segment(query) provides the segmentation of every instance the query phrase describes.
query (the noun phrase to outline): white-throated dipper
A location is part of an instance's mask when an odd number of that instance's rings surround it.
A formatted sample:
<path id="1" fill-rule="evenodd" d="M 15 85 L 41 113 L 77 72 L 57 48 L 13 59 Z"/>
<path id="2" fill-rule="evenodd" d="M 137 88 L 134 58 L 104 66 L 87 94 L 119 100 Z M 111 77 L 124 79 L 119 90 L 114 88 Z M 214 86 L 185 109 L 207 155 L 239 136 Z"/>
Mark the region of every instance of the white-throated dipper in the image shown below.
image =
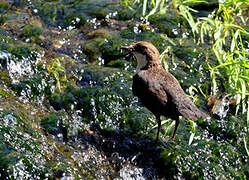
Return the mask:
<path id="1" fill-rule="evenodd" d="M 175 140 L 176 131 L 179 124 L 179 115 L 189 119 L 205 118 L 209 117 L 208 115 L 198 109 L 194 104 L 189 97 L 187 97 L 176 78 L 172 74 L 168 72 L 162 67 L 160 59 L 160 54 L 156 47 L 149 42 L 142 41 L 136 43 L 129 46 L 121 47 L 122 49 L 126 49 L 128 53 L 132 55 L 137 62 L 136 72 L 133 77 L 132 91 L 135 96 L 137 96 L 144 106 L 150 110 L 155 116 L 158 124 L 158 128 L 157 133 L 156 142 L 158 142 L 159 132 L 160 132 L 161 124 L 160 116 L 164 116 L 175 120 L 175 128 L 171 140 Z"/>

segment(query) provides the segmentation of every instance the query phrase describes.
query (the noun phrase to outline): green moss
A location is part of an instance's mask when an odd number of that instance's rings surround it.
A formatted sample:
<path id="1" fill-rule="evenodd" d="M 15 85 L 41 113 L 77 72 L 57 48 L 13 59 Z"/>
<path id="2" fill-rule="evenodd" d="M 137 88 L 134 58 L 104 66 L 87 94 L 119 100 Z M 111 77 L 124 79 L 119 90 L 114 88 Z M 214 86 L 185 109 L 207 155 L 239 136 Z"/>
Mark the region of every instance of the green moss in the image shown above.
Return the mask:
<path id="1" fill-rule="evenodd" d="M 105 41 L 105 39 L 101 38 L 94 38 L 96 39 L 87 40 L 83 45 L 83 51 L 87 56 L 87 61 L 93 63 L 94 61 L 96 65 L 98 63 L 96 62 L 101 55 L 101 53 L 99 49 L 99 48 Z"/>
<path id="2" fill-rule="evenodd" d="M 108 13 L 112 12 L 113 11 L 112 7 L 116 7 L 118 5 L 114 3 L 109 3 L 111 2 L 107 0 L 103 0 L 99 1 L 94 0 L 88 1 L 89 0 L 85 1 L 76 1 L 72 2 L 64 1 L 60 2 L 56 1 L 51 1 L 46 3 L 42 2 L 38 3 L 37 1 L 35 4 L 35 8 L 39 9 L 38 10 L 39 14 L 45 22 L 47 24 L 54 26 L 60 26 L 64 28 L 68 27 L 69 26 L 75 26 L 76 28 L 80 27 L 84 24 L 86 23 L 87 19 L 97 18 L 98 19 L 104 19 Z"/>
<path id="3" fill-rule="evenodd" d="M 17 155 L 5 144 L 1 142 L 0 145 L 0 168 L 3 169 L 7 169 L 11 166 L 15 165 L 15 163 L 18 159 Z M 6 175 L 5 177 L 7 177 L 7 172 Z M 2 173 L 1 175 L 3 175 Z"/>
<path id="4" fill-rule="evenodd" d="M 41 119 L 41 125 L 46 131 L 47 132 L 51 134 L 52 134 L 59 129 L 59 126 L 58 126 L 61 120 L 59 116 L 55 114 L 52 114 L 47 117 Z"/>
<path id="5" fill-rule="evenodd" d="M 151 15 L 148 20 L 154 25 L 154 27 L 158 28 L 159 32 L 162 33 L 166 34 L 168 37 L 172 37 L 173 38 L 177 37 L 182 34 L 182 27 L 179 27 L 179 24 L 181 24 L 183 20 L 181 17 L 171 13 L 164 14 L 156 13 L 158 14 Z M 177 31 L 177 34 L 174 33 L 173 30 Z"/>
<path id="6" fill-rule="evenodd" d="M 62 12 L 62 5 L 56 4 L 49 4 L 45 3 L 43 4 L 36 4 L 36 9 L 37 7 L 38 11 L 42 18 L 45 22 L 46 23 L 50 25 L 55 25 L 53 26 L 60 25 L 58 24 L 60 23 L 56 24 L 57 16 L 57 12 L 58 14 Z"/>
<path id="7" fill-rule="evenodd" d="M 18 60 L 20 60 L 24 58 L 28 58 L 31 61 L 33 61 L 37 59 L 38 53 L 42 51 L 42 50 L 39 46 L 33 45 L 28 44 L 20 42 L 12 42 L 8 44 L 3 49 L 10 53 L 15 56 L 14 57 L 18 58 Z M 14 60 L 16 60 L 15 58 Z"/>
<path id="8" fill-rule="evenodd" d="M 128 8 L 120 8 L 118 12 L 119 12 L 118 15 L 117 19 L 122 20 L 129 20 L 135 17 L 136 16 L 135 12 L 136 13 L 135 11 Z"/>
<path id="9" fill-rule="evenodd" d="M 7 92 L 1 88 L 0 89 L 0 97 L 3 96 L 4 97 L 8 97 L 12 96 L 11 93 Z"/>
<path id="10" fill-rule="evenodd" d="M 118 36 L 116 32 L 110 30 L 104 29 L 99 29 L 87 35 L 88 39 L 82 46 L 84 52 L 87 56 L 87 61 L 96 64 L 100 63 L 99 62 L 99 58 L 101 58 L 105 60 L 104 64 L 107 64 L 110 60 L 119 58 L 120 52 L 120 48 L 122 41 L 122 39 Z"/>
<path id="11" fill-rule="evenodd" d="M 104 129 L 114 129 L 118 126 L 121 126 L 127 130 L 132 131 L 137 131 L 144 132 L 148 127 L 150 123 L 149 119 L 151 114 L 144 108 L 139 107 L 138 104 L 134 104 L 134 106 L 132 109 L 128 108 L 134 100 L 134 96 L 131 94 L 129 89 L 130 85 L 130 74 L 120 74 L 120 70 L 116 70 L 112 68 L 107 68 L 96 66 L 88 66 L 84 68 L 84 74 L 81 80 L 82 81 L 77 83 L 83 86 L 80 88 L 76 88 L 72 86 L 68 86 L 63 93 L 53 94 L 50 99 L 50 104 L 57 110 L 64 109 L 69 112 L 73 104 L 75 109 L 83 110 L 82 115 L 83 120 L 87 123 L 94 120 L 94 123 Z M 136 113 L 138 109 L 142 112 L 138 114 Z"/>
<path id="12" fill-rule="evenodd" d="M 23 30 L 23 36 L 27 38 L 32 38 L 30 37 L 36 38 L 42 34 L 43 32 L 43 28 L 39 26 L 32 24 L 28 24 L 30 25 L 26 25 Z"/>
<path id="13" fill-rule="evenodd" d="M 137 43 L 137 41 L 144 41 L 145 39 L 150 42 L 157 47 L 160 52 L 164 51 L 165 50 L 165 46 L 169 44 L 168 43 L 161 35 L 161 34 L 153 32 L 147 31 L 149 32 L 134 33 L 134 27 L 137 27 L 134 25 L 130 25 L 128 28 L 122 31 L 121 30 L 120 36 L 127 41 L 128 38 L 130 41 L 134 41 L 135 38 Z"/>
<path id="14" fill-rule="evenodd" d="M 10 179 L 15 179 L 16 176 L 23 176 L 23 174 L 31 178 L 40 177 L 45 177 L 45 173 L 49 173 L 44 165 L 40 160 L 40 157 L 42 153 L 40 145 L 41 143 L 38 138 L 41 136 L 40 132 L 35 129 L 31 126 L 31 120 L 29 116 L 23 111 L 17 112 L 17 107 L 15 107 L 15 110 L 4 110 L 6 109 L 0 111 L 0 124 L 1 122 L 0 131 L 0 159 L 1 175 L 6 174 L 5 178 Z M 21 161 L 23 170 L 18 169 L 18 165 Z"/>
<path id="15" fill-rule="evenodd" d="M 82 14 L 75 12 L 76 13 L 69 14 L 66 16 L 65 21 L 65 25 L 68 26 L 72 26 L 76 28 L 79 28 L 83 26 L 87 21 L 86 19 Z"/>
<path id="16" fill-rule="evenodd" d="M 14 55 L 19 58 L 26 57 L 28 57 L 30 55 L 31 51 L 31 49 L 27 47 L 20 45 L 19 46 L 15 46 L 15 47 L 9 49 L 9 53 L 10 52 Z"/>
<path id="17" fill-rule="evenodd" d="M 212 179 L 216 177 L 230 178 L 234 177 L 243 179 L 246 174 L 240 173 L 240 169 L 245 165 L 241 161 L 240 152 L 227 142 L 220 142 L 218 143 L 214 140 L 204 141 L 206 140 L 199 140 L 194 142 L 198 145 L 189 147 L 184 139 L 181 143 L 182 144 L 169 146 L 161 153 L 161 155 L 165 162 L 169 167 L 169 172 L 171 176 L 183 177 L 189 179 L 207 178 Z"/>
<path id="18" fill-rule="evenodd" d="M 0 15 L 0 25 L 2 25 L 6 22 L 7 18 L 5 15 Z"/>
<path id="19" fill-rule="evenodd" d="M 4 1 L 0 1 L 0 13 L 3 13 L 4 11 L 9 9 L 9 7 L 8 3 Z"/>
<path id="20" fill-rule="evenodd" d="M 116 61 L 111 61 L 106 65 L 110 67 L 120 68 L 124 68 L 125 66 L 126 61 L 122 60 L 114 60 Z"/>
<path id="21" fill-rule="evenodd" d="M 87 34 L 87 38 L 89 39 L 98 38 L 96 37 L 109 39 L 111 38 L 115 38 L 117 37 L 117 33 L 111 30 L 104 28 L 100 28 L 102 29 L 99 29 Z"/>
<path id="22" fill-rule="evenodd" d="M 21 94 L 21 93 L 25 92 L 27 93 L 26 96 L 34 100 L 39 99 L 39 97 L 45 96 L 49 96 L 51 93 L 51 85 L 43 82 L 43 81 L 42 77 L 37 76 L 33 76 L 35 77 L 29 78 L 20 82 L 16 84 L 12 84 L 11 83 L 10 88 L 20 96 Z"/>
<path id="23" fill-rule="evenodd" d="M 0 71 L 0 80 L 6 84 L 7 85 L 11 84 L 11 78 L 9 76 L 8 72 L 4 71 Z"/>

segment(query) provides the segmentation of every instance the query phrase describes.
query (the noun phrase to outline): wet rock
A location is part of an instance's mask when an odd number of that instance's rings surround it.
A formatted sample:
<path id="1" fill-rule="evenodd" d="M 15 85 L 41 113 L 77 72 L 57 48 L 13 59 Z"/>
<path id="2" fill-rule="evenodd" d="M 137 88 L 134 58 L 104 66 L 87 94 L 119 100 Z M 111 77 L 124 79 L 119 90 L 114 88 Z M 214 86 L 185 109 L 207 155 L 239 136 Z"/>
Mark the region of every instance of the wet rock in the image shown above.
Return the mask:
<path id="1" fill-rule="evenodd" d="M 184 21 L 181 17 L 176 15 L 171 12 L 172 13 L 162 14 L 155 14 L 150 16 L 148 20 L 150 21 L 153 26 L 157 28 L 160 33 L 163 33 L 167 35 L 167 36 L 172 38 L 179 37 L 182 33 L 184 29 L 184 27 L 182 27 L 182 25 Z"/>
<path id="2" fill-rule="evenodd" d="M 137 42 L 138 41 L 143 41 L 146 39 L 152 43 L 157 47 L 160 52 L 164 51 L 166 46 L 171 44 L 166 40 L 158 33 L 153 32 L 149 30 L 147 30 L 144 32 L 143 32 L 139 30 L 138 29 L 140 25 L 140 23 L 130 23 L 127 28 L 125 28 L 120 32 L 120 36 L 124 39 L 127 39 L 131 41 L 131 42 L 126 42 L 127 44 L 131 44 L 134 40 L 135 38 Z M 124 42 L 123 43 L 124 45 Z"/>
<path id="3" fill-rule="evenodd" d="M 213 97 L 215 96 L 212 96 L 208 97 L 207 101 L 207 105 L 209 109 L 210 113 L 211 112 L 215 115 L 220 119 L 224 119 L 226 116 L 229 110 L 229 104 L 230 104 L 228 99 L 225 97 L 224 97 L 220 99 Z"/>
<path id="4" fill-rule="evenodd" d="M 115 60 L 117 61 L 112 61 L 106 64 L 108 65 L 105 65 L 109 67 L 120 68 L 125 68 L 126 61 L 122 60 Z"/>
<path id="5" fill-rule="evenodd" d="M 201 138 L 195 141 L 195 145 L 190 149 L 184 149 L 183 141 L 177 146 L 172 146 L 165 149 L 164 150 L 161 155 L 163 157 L 168 168 L 167 169 L 169 173 L 169 178 L 170 175 L 180 179 L 183 178 L 195 179 L 202 175 L 207 178 L 224 177 L 228 178 L 231 177 L 231 174 L 227 173 L 223 167 L 228 167 L 226 164 L 218 160 L 220 158 L 234 158 L 239 157 L 240 151 L 234 151 L 232 147 L 233 146 L 226 142 L 219 142 L 219 144 L 216 144 L 211 135 L 204 131 L 203 135 L 199 135 L 196 137 Z M 235 162 L 228 160 L 230 164 L 229 169 L 236 172 L 238 167 L 242 165 L 239 161 Z M 218 165 L 217 168 L 211 168 L 214 164 Z M 174 149 L 174 153 L 168 149 Z M 204 141 L 203 136 L 206 136 Z M 194 161 L 196 163 L 190 163 Z"/>
<path id="6" fill-rule="evenodd" d="M 46 134 L 50 134 L 57 138 L 55 139 L 67 141 L 67 128 L 65 127 L 63 127 L 62 121 L 59 116 L 55 114 L 52 114 L 49 116 L 41 119 L 41 125 L 44 129 L 46 133 Z"/>
<path id="7" fill-rule="evenodd" d="M 7 10 L 9 9 L 9 4 L 7 2 L 3 1 L 1 1 L 0 4 L 0 13 L 2 13 Z"/>
<path id="8" fill-rule="evenodd" d="M 116 32 L 105 29 L 99 29 L 95 31 L 87 34 L 88 40 L 84 42 L 83 46 L 82 44 L 83 51 L 87 56 L 87 62 L 94 63 L 92 64 L 104 65 L 109 63 L 110 61 L 118 59 L 120 56 L 120 51 L 119 49 L 121 45 L 121 40 L 119 36 L 118 36 Z"/>
<path id="9" fill-rule="evenodd" d="M 147 137 L 141 138 L 136 137 L 127 132 L 123 131 L 119 131 L 117 132 L 113 131 L 109 131 L 103 130 L 98 138 L 99 139 L 96 144 L 96 147 L 100 148 L 105 154 L 110 162 L 114 163 L 118 165 L 116 171 L 119 173 L 116 175 L 125 178 L 135 177 L 141 179 L 150 179 L 157 178 L 156 171 L 152 167 L 156 167 L 162 159 L 160 158 L 160 154 L 161 150 L 155 146 L 153 146 L 153 140 Z M 161 164 L 161 170 L 165 169 L 165 165 Z"/>
<path id="10" fill-rule="evenodd" d="M 22 30 L 23 28 L 28 22 L 31 17 L 31 13 L 28 8 L 23 8 L 20 12 L 14 11 L 9 11 L 1 17 L 4 18 L 4 23 L 1 27 L 1 28 L 9 31 L 19 36 L 22 34 Z"/>
<path id="11" fill-rule="evenodd" d="M 4 24 L 7 20 L 7 17 L 6 12 L 9 8 L 9 4 L 7 2 L 3 1 L 1 1 L 0 4 L 0 26 Z"/>
<path id="12" fill-rule="evenodd" d="M 102 29 L 98 29 L 92 32 L 90 32 L 87 34 L 86 35 L 87 38 L 90 39 L 96 38 L 98 37 L 105 38 L 103 39 L 113 38 L 117 37 L 117 33 L 113 31 L 109 31 L 111 30 L 104 28 L 100 28 Z"/>
<path id="13" fill-rule="evenodd" d="M 7 52 L 2 51 L 1 53 L 0 51 L 0 64 L 1 66 L 0 67 L 6 69 L 7 69 L 7 64 L 10 58 L 11 58 L 11 54 Z"/>
<path id="14" fill-rule="evenodd" d="M 119 6 L 118 2 L 106 0 L 102 0 L 100 1 L 95 0 L 79 1 L 79 0 L 72 3 L 66 1 L 61 3 L 57 2 L 53 2 L 41 3 L 36 2 L 34 6 L 38 9 L 38 13 L 43 19 L 47 24 L 54 26 L 59 26 L 63 27 L 74 26 L 79 27 L 86 23 L 87 19 L 91 19 L 95 18 L 99 19 L 103 19 L 105 18 L 107 14 L 111 13 L 114 9 L 119 7 Z"/>
<path id="15" fill-rule="evenodd" d="M 26 38 L 31 38 L 31 40 L 35 40 L 36 39 L 42 34 L 43 30 L 41 22 L 37 20 L 33 20 L 28 23 L 30 24 L 25 25 L 23 29 L 23 36 Z"/>
<path id="16" fill-rule="evenodd" d="M 206 61 L 215 66 L 215 59 L 213 53 L 204 45 L 197 47 L 190 39 L 188 34 L 183 38 L 182 32 L 190 32 L 186 22 L 175 13 L 163 15 L 157 14 L 151 17 L 152 25 L 134 20 L 139 14 L 139 9 L 130 10 L 126 7 L 121 6 L 118 1 L 107 0 L 61 1 L 56 0 L 40 1 L 15 1 L 7 0 L 0 3 L 0 141 L 0 176 L 9 179 L 54 179 L 58 178 L 93 179 L 126 179 L 130 178 L 151 179 L 195 179 L 199 178 L 208 179 L 246 179 L 248 175 L 248 158 L 245 148 L 248 144 L 246 115 L 233 116 L 234 111 L 230 111 L 224 119 L 198 119 L 193 141 L 189 146 L 189 136 L 193 134 L 192 128 L 187 121 L 182 120 L 179 129 L 179 135 L 174 145 L 166 141 L 171 131 L 170 127 L 171 121 L 164 119 L 159 145 L 154 145 L 155 132 L 151 129 L 155 123 L 154 117 L 138 101 L 131 93 L 131 84 L 133 71 L 130 62 L 125 62 L 120 58 L 119 45 L 143 40 L 150 41 L 162 52 L 169 48 L 167 59 L 169 69 L 177 78 L 190 96 L 198 99 L 196 103 L 203 107 L 204 99 L 199 93 L 199 89 L 210 95 L 209 73 Z M 195 86 L 198 91 L 189 90 L 190 86 Z M 15 69 L 22 70 L 19 74 Z M 128 20 L 120 22 L 119 19 Z"/>
<path id="17" fill-rule="evenodd" d="M 82 49 L 83 47 L 83 51 L 87 56 L 87 61 L 91 63 L 102 65 L 105 63 L 101 61 L 101 57 L 100 46 L 104 44 L 105 40 L 106 39 L 100 38 L 96 38 L 94 39 L 88 40 L 83 44 Z M 99 61 L 101 62 L 98 62 Z"/>
<path id="18" fill-rule="evenodd" d="M 122 20 L 129 20 L 135 17 L 136 15 L 136 11 L 130 9 L 126 7 L 123 7 L 118 10 L 117 19 Z"/>
<path id="19" fill-rule="evenodd" d="M 196 16 L 202 17 L 207 16 L 214 11 L 214 10 L 219 8 L 219 1 L 217 0 L 210 0 L 205 2 L 201 2 L 186 4 L 188 5 L 192 8 L 198 11 L 199 12 L 194 12 L 192 13 Z"/>
<path id="20" fill-rule="evenodd" d="M 84 73 L 81 77 L 79 81 L 77 81 L 77 84 L 80 86 L 99 86 L 103 87 L 108 80 L 109 78 L 107 77 L 111 77 L 113 73 L 114 74 L 119 72 L 119 70 L 117 69 L 115 69 L 107 67 L 101 67 L 93 65 L 86 65 L 88 66 L 84 66 Z"/>
<path id="21" fill-rule="evenodd" d="M 38 52 L 42 53 L 42 49 L 41 49 L 37 46 L 31 46 L 28 44 L 19 42 L 15 44 L 11 39 L 8 44 L 4 43 L 5 45 L 6 46 L 2 46 L 3 50 L 8 54 L 8 56 L 4 56 L 1 60 L 1 64 L 3 68 L 9 71 L 7 72 L 13 83 L 15 83 L 25 79 L 29 77 L 27 76 L 32 76 L 36 71 L 36 65 L 39 61 L 40 59 L 38 58 L 42 55 Z"/>
<path id="22" fill-rule="evenodd" d="M 31 123 L 31 116 L 28 117 L 25 111 L 18 101 L 17 102 L 15 98 L 11 98 L 11 101 L 9 98 L 8 103 L 15 104 L 15 110 L 8 110 L 8 105 L 1 102 L 0 119 L 1 124 L 0 129 L 0 134 L 6 134 L 1 138 L 0 149 L 1 159 L 0 163 L 1 169 L 1 175 L 6 175 L 5 178 L 21 178 L 28 177 L 32 178 L 45 177 L 46 170 L 44 162 L 39 156 L 41 152 L 41 146 L 40 148 L 41 141 L 37 139 L 37 137 L 43 135 L 39 132 L 35 130 L 37 129 L 31 126 L 27 126 L 27 124 Z M 11 118 L 12 123 L 10 125 L 7 120 Z M 27 171 L 25 170 L 32 167 L 32 171 Z M 33 111 L 35 109 L 31 107 L 29 110 Z M 26 153 L 30 154 L 28 159 Z M 14 139 L 9 140 L 11 136 Z"/>
<path id="23" fill-rule="evenodd" d="M 71 86 L 65 89 L 63 93 L 55 93 L 51 96 L 50 100 L 50 104 L 57 110 L 64 109 L 68 111 L 70 110 L 72 105 L 74 105 L 74 108 L 78 110 L 83 110 L 82 115 L 86 122 L 90 122 L 96 124 L 102 128 L 110 128 L 117 129 L 121 127 L 131 131 L 144 131 L 149 125 L 150 122 L 148 114 L 150 113 L 143 108 L 139 107 L 137 103 L 134 99 L 134 97 L 129 89 L 131 83 L 129 74 L 122 73 L 117 69 L 95 66 L 85 66 L 83 76 L 82 74 L 81 80 L 77 82 L 79 88 Z M 136 114 L 137 110 L 142 113 Z M 134 107 L 130 105 L 133 103 Z M 134 120 L 134 116 L 136 117 Z"/>

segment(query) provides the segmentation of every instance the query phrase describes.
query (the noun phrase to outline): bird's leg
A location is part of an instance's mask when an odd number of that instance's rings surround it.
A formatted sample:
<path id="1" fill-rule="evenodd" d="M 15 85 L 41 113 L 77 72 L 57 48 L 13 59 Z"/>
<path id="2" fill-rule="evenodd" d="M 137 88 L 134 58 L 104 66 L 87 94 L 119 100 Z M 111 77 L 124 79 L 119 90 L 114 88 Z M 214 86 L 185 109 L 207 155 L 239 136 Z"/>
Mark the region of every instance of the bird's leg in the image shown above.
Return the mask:
<path id="1" fill-rule="evenodd" d="M 158 125 L 157 135 L 156 140 L 156 145 L 158 143 L 159 133 L 160 133 L 161 123 L 160 116 L 157 116 L 156 118 Z"/>
<path id="2" fill-rule="evenodd" d="M 176 133 L 179 123 L 179 119 L 177 118 L 175 121 L 176 125 L 175 123 L 175 127 L 172 137 L 169 139 L 172 141 L 176 140 L 175 139 Z"/>

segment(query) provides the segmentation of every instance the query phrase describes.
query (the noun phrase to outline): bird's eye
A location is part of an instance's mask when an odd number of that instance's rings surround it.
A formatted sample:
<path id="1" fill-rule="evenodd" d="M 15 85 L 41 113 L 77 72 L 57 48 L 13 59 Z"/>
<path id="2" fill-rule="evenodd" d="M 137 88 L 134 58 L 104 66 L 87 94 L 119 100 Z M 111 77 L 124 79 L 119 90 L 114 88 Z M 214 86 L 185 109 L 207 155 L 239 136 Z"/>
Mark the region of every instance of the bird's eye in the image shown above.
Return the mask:
<path id="1" fill-rule="evenodd" d="M 142 46 L 138 46 L 134 48 L 135 50 L 136 51 L 142 53 L 144 52 L 144 47 Z"/>

